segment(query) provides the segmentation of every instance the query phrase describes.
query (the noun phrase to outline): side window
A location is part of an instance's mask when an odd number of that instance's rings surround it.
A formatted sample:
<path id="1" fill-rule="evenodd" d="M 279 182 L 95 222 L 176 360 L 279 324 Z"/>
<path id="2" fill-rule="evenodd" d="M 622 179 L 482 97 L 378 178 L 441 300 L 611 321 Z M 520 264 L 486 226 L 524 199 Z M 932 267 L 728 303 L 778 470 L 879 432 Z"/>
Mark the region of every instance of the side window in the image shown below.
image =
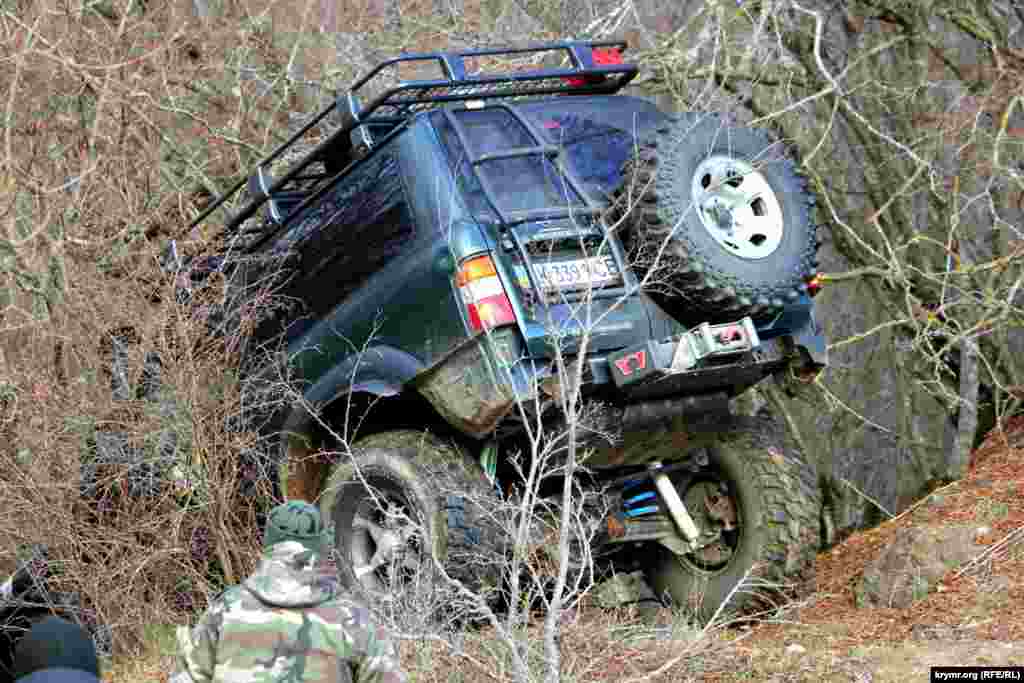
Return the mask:
<path id="1" fill-rule="evenodd" d="M 293 277 L 284 295 L 299 299 L 305 304 L 306 312 L 316 317 L 325 314 L 365 281 L 413 244 L 415 237 L 415 224 L 400 174 L 395 153 L 382 150 L 376 158 L 370 161 L 326 195 L 311 213 L 303 218 L 295 230 L 298 240 L 293 243 L 298 259 Z"/>

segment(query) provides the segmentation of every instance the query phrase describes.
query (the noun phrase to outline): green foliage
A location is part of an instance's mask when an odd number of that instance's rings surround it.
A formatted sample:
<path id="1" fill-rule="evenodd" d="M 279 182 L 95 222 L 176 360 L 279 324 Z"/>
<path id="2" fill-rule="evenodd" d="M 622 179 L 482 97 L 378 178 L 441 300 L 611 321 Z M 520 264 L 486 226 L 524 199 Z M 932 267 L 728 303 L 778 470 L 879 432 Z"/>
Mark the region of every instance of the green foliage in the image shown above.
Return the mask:
<path id="1" fill-rule="evenodd" d="M 911 589 L 913 600 L 920 600 L 927 596 L 930 589 L 930 585 L 927 579 L 921 576 L 913 576 L 911 582 Z"/>
<path id="2" fill-rule="evenodd" d="M 87 413 L 75 413 L 66 416 L 64 422 L 68 433 L 75 435 L 79 443 L 79 452 L 81 456 L 87 453 L 96 428 L 97 417 L 93 414 Z"/>

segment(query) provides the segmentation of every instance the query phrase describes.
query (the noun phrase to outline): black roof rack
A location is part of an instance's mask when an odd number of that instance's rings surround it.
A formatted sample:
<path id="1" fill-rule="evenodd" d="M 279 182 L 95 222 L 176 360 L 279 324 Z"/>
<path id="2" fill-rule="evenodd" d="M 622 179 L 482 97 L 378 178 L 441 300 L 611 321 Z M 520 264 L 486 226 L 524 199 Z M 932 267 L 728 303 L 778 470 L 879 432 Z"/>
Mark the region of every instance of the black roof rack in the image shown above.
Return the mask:
<path id="1" fill-rule="evenodd" d="M 349 144 L 350 133 L 361 126 L 374 125 L 396 128 L 416 114 L 450 102 L 490 99 L 510 99 L 555 94 L 613 94 L 637 77 L 638 67 L 632 64 L 597 64 L 593 51 L 612 48 L 622 53 L 628 46 L 624 41 L 561 41 L 525 47 L 490 48 L 459 51 L 408 54 L 382 62 L 353 85 L 350 90 L 322 110 L 286 141 L 257 163 L 254 171 L 206 207 L 189 227 L 195 227 L 247 185 L 253 198 L 227 221 L 226 232 L 233 232 L 273 197 L 301 189 L 301 201 L 281 202 L 290 207 L 285 216 L 275 215 L 275 221 L 283 224 L 306 208 L 363 160 L 357 157 L 339 171 L 303 176 L 301 172 L 316 161 L 328 158 L 331 152 Z M 348 108 L 346 122 L 278 179 L 273 179 L 266 171 L 269 165 L 330 114 L 342 106 Z M 536 55 L 545 52 L 560 53 L 568 59 L 568 67 L 495 74 L 469 73 L 466 61 L 482 57 L 510 57 Z M 445 78 L 403 81 L 387 89 L 363 108 L 358 101 L 361 92 L 385 81 L 386 69 L 410 62 L 432 63 L 444 72 Z M 258 240 L 261 244 L 270 235 L 260 235 Z"/>

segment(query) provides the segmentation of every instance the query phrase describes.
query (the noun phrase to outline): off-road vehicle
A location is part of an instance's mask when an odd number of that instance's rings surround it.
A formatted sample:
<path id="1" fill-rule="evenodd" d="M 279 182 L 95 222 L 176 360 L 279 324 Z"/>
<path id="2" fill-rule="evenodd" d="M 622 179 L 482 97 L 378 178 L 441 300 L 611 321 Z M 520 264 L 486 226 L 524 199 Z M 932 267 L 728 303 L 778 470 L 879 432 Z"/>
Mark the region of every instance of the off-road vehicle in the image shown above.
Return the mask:
<path id="1" fill-rule="evenodd" d="M 813 373 L 826 364 L 826 344 L 813 312 L 816 240 L 812 198 L 796 165 L 766 132 L 737 126 L 722 114 L 666 114 L 645 99 L 619 93 L 639 72 L 622 59 L 626 43 L 572 41 L 533 47 L 407 54 L 380 64 L 326 107 L 195 219 L 198 227 L 220 207 L 232 208 L 215 267 L 227 275 L 236 311 L 255 312 L 251 347 L 285 349 L 250 375 L 270 377 L 285 369 L 305 398 L 275 412 L 268 428 L 280 434 L 280 485 L 284 496 L 316 501 L 333 523 L 338 572 L 352 587 L 381 588 L 388 561 L 413 544 L 413 536 L 375 516 L 367 486 L 422 520 L 436 556 L 460 579 L 479 579 L 470 563 L 453 559 L 459 551 L 499 542 L 489 532 L 490 501 L 510 494 L 511 457 L 523 449 L 524 422 L 537 419 L 556 430 L 561 419 L 556 355 L 575 361 L 586 338 L 582 400 L 619 438 L 586 442 L 588 479 L 612 503 L 599 542 L 603 549 L 626 548 L 660 594 L 689 602 L 702 595 L 701 615 L 708 617 L 746 574 L 778 584 L 807 579 L 819 540 L 819 494 L 815 470 L 767 418 L 730 415 L 730 400 L 767 377 Z M 439 75 L 387 82 L 387 73 L 407 67 L 434 67 Z M 738 610 L 755 604 L 753 594 L 738 590 L 732 601 Z M 329 431 L 355 442 L 348 457 L 342 453 Z M 311 131 L 333 127 L 314 147 L 303 146 Z M 272 299 L 245 294 L 273 282 Z"/>

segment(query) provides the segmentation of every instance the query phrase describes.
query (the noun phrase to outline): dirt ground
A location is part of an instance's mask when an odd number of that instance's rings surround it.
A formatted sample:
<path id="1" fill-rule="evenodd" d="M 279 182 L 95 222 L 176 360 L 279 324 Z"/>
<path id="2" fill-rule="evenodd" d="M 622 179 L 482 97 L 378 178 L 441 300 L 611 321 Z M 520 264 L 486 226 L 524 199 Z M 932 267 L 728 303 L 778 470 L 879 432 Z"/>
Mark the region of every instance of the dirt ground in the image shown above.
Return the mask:
<path id="1" fill-rule="evenodd" d="M 719 665 L 705 672 L 703 680 L 890 681 L 905 683 L 927 679 L 930 666 L 1024 665 L 1024 537 L 1018 543 L 1007 537 L 1024 526 L 1024 417 L 1011 420 L 1002 434 L 993 433 L 973 455 L 969 476 L 937 491 L 900 516 L 872 530 L 853 535 L 817 559 L 817 594 L 786 617 L 786 623 L 759 625 L 747 631 L 725 635 L 736 642 L 725 647 L 732 667 Z M 952 570 L 929 594 L 906 609 L 858 606 L 855 588 L 864 567 L 903 527 L 970 523 L 990 530 L 979 540 L 990 556 L 974 563 L 966 571 Z"/>
<path id="2" fill-rule="evenodd" d="M 1024 416 L 1011 419 L 1003 433 L 993 433 L 974 454 L 968 477 L 938 490 L 904 513 L 874 529 L 856 534 L 817 558 L 817 592 L 773 621 L 716 632 L 697 642 L 671 627 L 662 635 L 627 639 L 621 635 L 639 622 L 623 615 L 589 609 L 566 628 L 562 638 L 567 681 L 706 681 L 726 683 L 737 681 L 836 681 L 909 683 L 927 680 L 933 666 L 1024 666 L 1024 531 L 1018 544 L 1011 535 L 1024 527 Z M 964 571 L 951 570 L 931 592 L 905 609 L 859 606 L 855 588 L 864 568 L 901 528 L 965 523 L 990 530 L 979 539 L 986 553 Z M 403 647 L 403 661 L 409 664 L 410 681 L 460 680 L 468 681 L 500 679 L 439 652 L 430 658 L 431 666 L 423 668 L 424 651 Z M 118 661 L 104 676 L 105 681 L 165 681 L 174 661 L 167 650 L 143 658 Z M 656 622 L 679 623 L 667 609 L 654 617 Z M 678 662 L 664 670 L 667 663 L 678 657 Z"/>

